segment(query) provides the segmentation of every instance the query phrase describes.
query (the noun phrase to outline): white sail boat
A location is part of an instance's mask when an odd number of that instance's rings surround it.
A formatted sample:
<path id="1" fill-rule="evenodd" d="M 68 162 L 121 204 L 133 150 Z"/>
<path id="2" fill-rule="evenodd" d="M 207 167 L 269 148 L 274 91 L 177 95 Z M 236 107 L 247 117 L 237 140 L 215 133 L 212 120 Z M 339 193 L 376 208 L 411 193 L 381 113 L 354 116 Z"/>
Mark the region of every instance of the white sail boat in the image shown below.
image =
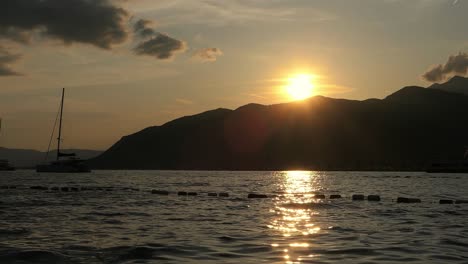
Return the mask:
<path id="1" fill-rule="evenodd" d="M 5 159 L 0 159 L 0 171 L 13 171 L 16 169 L 11 165 L 10 165 L 9 161 Z M 2 123 L 2 119 L 0 117 L 0 137 L 1 135 Z"/>
<path id="2" fill-rule="evenodd" d="M 59 130 L 57 141 L 57 153 L 56 160 L 51 162 L 47 164 L 41 164 L 36 166 L 36 171 L 39 172 L 62 173 L 84 173 L 91 172 L 90 168 L 86 165 L 82 159 L 76 158 L 74 153 L 62 153 L 60 148 L 62 137 L 61 139 L 62 129 L 62 123 L 64 103 L 65 87 L 62 90 L 62 95 L 60 107 L 60 111 Z M 52 136 L 55 130 L 55 125 L 52 134 Z M 60 159 L 65 157 L 68 159 Z M 50 151 L 48 149 L 47 153 Z"/>

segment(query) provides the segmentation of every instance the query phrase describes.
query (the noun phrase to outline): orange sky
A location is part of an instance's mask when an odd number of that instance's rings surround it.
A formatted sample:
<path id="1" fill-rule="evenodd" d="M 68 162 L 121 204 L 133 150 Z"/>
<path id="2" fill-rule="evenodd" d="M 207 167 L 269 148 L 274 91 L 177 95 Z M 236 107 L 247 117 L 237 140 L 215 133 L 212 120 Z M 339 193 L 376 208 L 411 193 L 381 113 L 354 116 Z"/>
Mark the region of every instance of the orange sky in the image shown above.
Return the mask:
<path id="1" fill-rule="evenodd" d="M 468 51 L 468 35 L 465 28 L 468 23 L 468 1 L 436 0 L 370 0 L 268 1 L 264 0 L 202 1 L 137 0 L 106 2 L 112 6 L 120 6 L 129 14 L 121 28 L 129 34 L 127 39 L 113 43 L 109 48 L 97 42 L 59 32 L 52 36 L 53 24 L 48 32 L 32 31 L 32 40 L 28 43 L 20 42 L 0 32 L 0 73 L 3 65 L 21 75 L 0 76 L 0 115 L 4 121 L 4 129 L 0 141 L 2 147 L 46 149 L 58 106 L 61 88 L 66 87 L 64 135 L 64 147 L 106 149 L 123 136 L 153 125 L 159 125 L 178 117 L 220 107 L 235 108 L 251 102 L 270 104 L 289 101 L 293 98 L 285 92 L 291 77 L 300 74 L 313 75 L 314 94 L 351 99 L 382 98 L 406 85 L 429 85 L 420 76 L 433 65 L 446 62 L 448 56 Z M 140 18 L 153 22 L 145 25 L 156 34 L 150 38 L 166 42 L 169 53 L 146 49 L 140 54 L 137 48 L 142 42 L 132 28 Z M 6 19 L 0 19 L 0 29 L 16 22 Z M 19 54 L 15 59 L 7 54 Z M 8 65 L 5 58 L 12 58 Z M 42 21 L 31 21 L 38 24 Z"/>

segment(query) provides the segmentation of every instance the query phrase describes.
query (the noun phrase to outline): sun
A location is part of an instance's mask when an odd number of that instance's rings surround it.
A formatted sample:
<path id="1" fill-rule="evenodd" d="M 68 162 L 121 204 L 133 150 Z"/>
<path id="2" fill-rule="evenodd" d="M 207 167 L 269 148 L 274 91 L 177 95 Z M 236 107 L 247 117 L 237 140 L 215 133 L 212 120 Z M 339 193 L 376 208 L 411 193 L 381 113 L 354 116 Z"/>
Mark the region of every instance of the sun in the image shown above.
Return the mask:
<path id="1" fill-rule="evenodd" d="M 297 74 L 287 79 L 286 92 L 291 99 L 294 100 L 302 100 L 310 97 L 314 94 L 313 93 L 315 86 L 313 82 L 313 76 L 309 74 Z"/>

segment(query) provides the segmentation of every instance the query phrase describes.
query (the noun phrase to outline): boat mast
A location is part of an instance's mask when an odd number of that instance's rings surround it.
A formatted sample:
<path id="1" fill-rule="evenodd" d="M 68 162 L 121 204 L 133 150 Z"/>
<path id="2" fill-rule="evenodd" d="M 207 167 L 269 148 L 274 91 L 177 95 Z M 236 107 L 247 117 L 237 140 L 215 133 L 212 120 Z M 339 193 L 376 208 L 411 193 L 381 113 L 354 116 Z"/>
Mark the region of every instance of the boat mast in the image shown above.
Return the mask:
<path id="1" fill-rule="evenodd" d="M 1 141 L 1 134 L 2 122 L 2 118 L 0 118 L 0 143 Z M 0 146 L 1 148 L 1 143 Z"/>
<path id="2" fill-rule="evenodd" d="M 57 161 L 59 160 L 60 154 L 60 147 L 61 139 L 62 121 L 63 112 L 64 98 L 64 93 L 65 89 L 63 87 L 62 91 L 62 95 L 60 111 L 59 131 L 58 138 L 57 137 L 58 142 L 57 149 Z"/>

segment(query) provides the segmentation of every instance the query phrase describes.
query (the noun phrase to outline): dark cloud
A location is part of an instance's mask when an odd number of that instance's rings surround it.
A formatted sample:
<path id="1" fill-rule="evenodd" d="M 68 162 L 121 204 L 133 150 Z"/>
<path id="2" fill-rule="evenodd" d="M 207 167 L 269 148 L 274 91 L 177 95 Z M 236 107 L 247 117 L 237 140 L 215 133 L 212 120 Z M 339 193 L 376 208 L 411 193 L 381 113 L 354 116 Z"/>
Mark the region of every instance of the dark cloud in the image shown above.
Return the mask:
<path id="1" fill-rule="evenodd" d="M 11 65 L 15 63 L 20 59 L 21 59 L 21 55 L 17 54 L 13 54 L 5 50 L 0 47 L 0 76 L 9 76 L 20 75 L 18 72 L 14 71 L 11 67 Z"/>
<path id="2" fill-rule="evenodd" d="M 466 75 L 468 71 L 468 54 L 464 52 L 460 52 L 459 54 L 450 56 L 448 60 L 445 64 L 440 64 L 435 66 L 431 68 L 426 72 L 422 76 L 424 80 L 431 82 L 439 82 L 444 81 L 451 77 L 455 75 Z"/>
<path id="3" fill-rule="evenodd" d="M 133 37 L 137 45 L 133 50 L 138 55 L 145 55 L 152 56 L 158 59 L 170 59 L 177 53 L 185 51 L 187 47 L 186 43 L 154 30 L 152 21 L 140 18 L 131 29 L 130 24 L 131 12 L 119 6 L 119 3 L 129 0 L 0 0 L 0 43 L 13 42 L 17 44 L 32 45 L 34 41 L 45 39 L 59 40 L 65 44 L 79 43 L 92 45 L 104 49 L 111 49 L 116 45 L 124 43 L 132 35 L 130 31 L 134 31 Z M 0 76 L 19 75 L 11 67 L 22 55 L 12 54 L 0 49 Z"/>
<path id="4" fill-rule="evenodd" d="M 110 49 L 113 45 L 122 43 L 127 39 L 128 35 L 126 24 L 130 13 L 106 0 L 0 0 L 0 37 L 24 43 L 28 42 L 31 34 L 37 33 L 60 40 L 67 44 L 74 43 L 81 43 L 90 44 L 105 49 Z"/>
<path id="5" fill-rule="evenodd" d="M 187 48 L 187 44 L 183 41 L 178 40 L 171 37 L 165 34 L 155 32 L 155 36 L 151 37 L 151 38 L 140 43 L 134 48 L 135 53 L 139 55 L 147 55 L 152 56 L 158 59 L 170 59 L 174 57 L 176 53 L 184 52 Z"/>
<path id="6" fill-rule="evenodd" d="M 176 53 L 184 52 L 187 48 L 187 45 L 184 41 L 178 40 L 167 35 L 156 31 L 152 28 L 153 22 L 149 20 L 141 19 L 135 23 L 133 28 L 135 34 L 137 38 L 141 40 L 139 44 L 134 48 L 135 53 L 139 55 L 145 55 L 152 56 L 158 59 L 170 59 L 174 57 Z"/>
<path id="7" fill-rule="evenodd" d="M 145 38 L 157 35 L 157 32 L 150 26 L 153 26 L 154 23 L 152 21 L 144 19 L 141 19 L 137 21 L 134 26 L 134 32 L 140 37 Z"/>
<path id="8" fill-rule="evenodd" d="M 217 60 L 217 57 L 223 55 L 223 52 L 218 48 L 205 48 L 195 51 L 192 57 L 206 62 L 213 62 Z"/>

